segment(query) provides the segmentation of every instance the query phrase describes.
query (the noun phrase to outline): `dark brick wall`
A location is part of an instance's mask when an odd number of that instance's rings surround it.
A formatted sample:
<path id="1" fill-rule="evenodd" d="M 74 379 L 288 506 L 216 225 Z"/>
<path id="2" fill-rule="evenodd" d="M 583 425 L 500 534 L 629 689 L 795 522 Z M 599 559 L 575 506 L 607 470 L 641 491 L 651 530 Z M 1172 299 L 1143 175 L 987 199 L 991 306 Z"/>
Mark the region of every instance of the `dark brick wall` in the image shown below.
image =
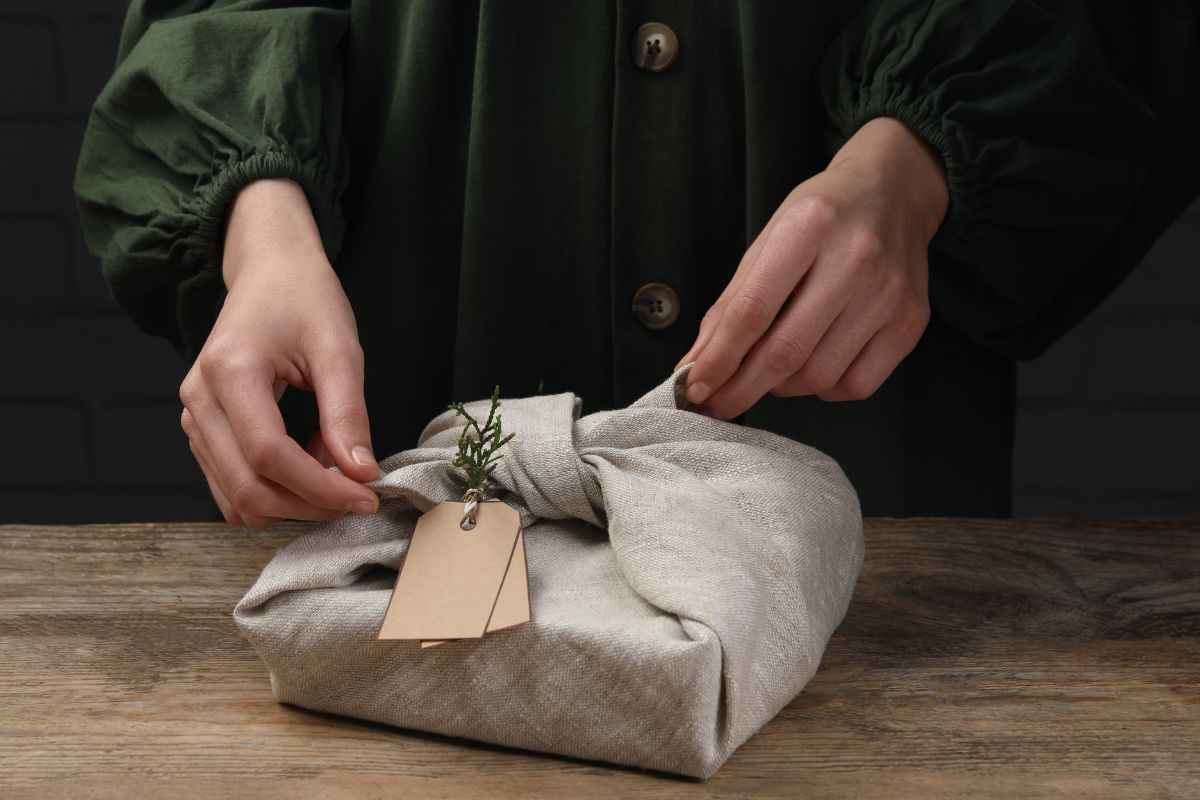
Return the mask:
<path id="1" fill-rule="evenodd" d="M 7 288 L 0 301 L 0 522 L 92 522 L 219 518 L 178 424 L 177 388 L 185 370 L 166 342 L 139 333 L 110 299 L 96 262 L 82 247 L 72 189 L 74 168 L 87 110 L 112 68 L 125 3 L 119 0 L 0 0 L 0 254 Z M 1194 364 L 1200 339 L 1200 204 L 1174 226 L 1131 279 L 1100 310 L 1041 359 L 1023 367 L 1015 465 L 1017 514 L 1200 514 L 1200 376 Z"/>
<path id="2" fill-rule="evenodd" d="M 1040 358 L 1021 367 L 1017 437 L 1014 459 L 1014 512 L 1021 516 L 1053 514 L 1103 516 L 1200 514 L 1200 254 L 1200 205 L 1198 201 L 1168 230 L 1135 271 L 1104 304 Z"/>
<path id="3" fill-rule="evenodd" d="M 0 299 L 0 522 L 74 522 L 217 518 L 202 474 L 193 461 L 179 423 L 177 388 L 185 370 L 168 343 L 139 333 L 111 299 L 95 260 L 83 247 L 72 188 L 74 171 L 87 112 L 112 69 L 125 3 L 117 0 L 0 0 L 0 254 L 6 289 Z"/>

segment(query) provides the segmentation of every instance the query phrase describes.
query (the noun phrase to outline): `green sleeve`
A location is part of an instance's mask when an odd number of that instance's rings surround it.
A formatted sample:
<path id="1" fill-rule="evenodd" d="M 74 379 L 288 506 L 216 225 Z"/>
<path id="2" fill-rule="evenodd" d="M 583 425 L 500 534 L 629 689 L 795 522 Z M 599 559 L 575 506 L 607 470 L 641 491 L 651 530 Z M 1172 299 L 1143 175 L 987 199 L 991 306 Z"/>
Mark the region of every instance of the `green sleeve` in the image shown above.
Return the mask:
<path id="1" fill-rule="evenodd" d="M 1055 0 L 1034 3 L 1021 0 L 879 0 L 852 21 L 823 56 L 816 80 L 830 126 L 828 149 L 831 154 L 869 118 L 888 115 L 905 123 L 941 154 L 951 196 L 947 216 L 931 244 L 930 303 L 955 326 L 981 344 L 1020 358 L 1035 355 L 1111 290 L 1138 258 L 1126 255 L 1124 265 L 1104 264 L 1106 247 L 1129 218 L 1139 195 L 1176 193 L 1175 214 L 1196 191 L 1195 144 L 1177 149 L 1172 187 L 1153 186 L 1166 175 L 1159 162 L 1165 149 L 1197 128 L 1196 17 L 1195 3 L 1118 3 L 1099 11 L 1101 4 Z M 1182 98 L 1164 100 L 1160 83 L 1174 81 Z"/>
<path id="2" fill-rule="evenodd" d="M 221 270 L 225 211 L 240 187 L 258 178 L 287 177 L 296 180 L 307 194 L 329 259 L 336 259 L 344 231 L 339 200 L 348 180 L 349 160 L 341 129 L 343 91 L 340 47 L 348 27 L 348 11 L 337 4 L 294 6 L 268 0 L 218 0 L 214 2 L 134 0 L 125 17 L 115 70 L 91 108 L 76 170 L 74 187 L 86 246 L 98 259 L 113 297 L 143 331 L 167 338 L 186 361 L 194 360 L 213 325 L 226 291 Z"/>

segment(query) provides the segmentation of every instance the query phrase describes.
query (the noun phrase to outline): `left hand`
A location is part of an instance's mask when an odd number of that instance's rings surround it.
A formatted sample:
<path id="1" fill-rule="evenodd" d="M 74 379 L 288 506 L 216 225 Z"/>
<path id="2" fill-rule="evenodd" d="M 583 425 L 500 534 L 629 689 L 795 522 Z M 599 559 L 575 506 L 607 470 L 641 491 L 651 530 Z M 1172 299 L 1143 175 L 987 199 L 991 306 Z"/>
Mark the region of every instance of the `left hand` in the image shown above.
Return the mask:
<path id="1" fill-rule="evenodd" d="M 948 189 L 940 159 L 934 151 L 897 119 L 882 117 L 867 122 L 841 148 L 826 170 L 803 182 L 790 193 L 745 254 L 729 284 L 702 320 L 696 342 L 675 368 L 693 360 L 685 395 L 705 414 L 728 420 L 744 412 L 768 392 L 780 396 L 815 394 L 824 400 L 862 399 L 872 395 L 921 337 L 929 319 L 927 247 L 947 211 Z"/>

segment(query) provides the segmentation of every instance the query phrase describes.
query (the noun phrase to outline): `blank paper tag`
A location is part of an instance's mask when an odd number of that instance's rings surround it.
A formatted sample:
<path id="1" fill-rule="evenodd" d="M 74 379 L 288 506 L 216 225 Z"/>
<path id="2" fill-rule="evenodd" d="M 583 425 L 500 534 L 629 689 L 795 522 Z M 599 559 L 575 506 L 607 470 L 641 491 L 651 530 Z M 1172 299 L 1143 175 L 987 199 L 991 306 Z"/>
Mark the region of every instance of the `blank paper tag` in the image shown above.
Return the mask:
<path id="1" fill-rule="evenodd" d="M 527 571 L 523 538 L 523 531 L 519 531 L 512 559 L 498 595 L 495 607 L 486 629 L 488 633 L 531 621 Z M 422 648 L 435 646 L 451 640 L 443 639 L 430 639 L 421 641 Z"/>
<path id="2" fill-rule="evenodd" d="M 524 547 L 520 547 L 519 569 L 512 569 L 518 541 L 522 539 L 518 511 L 503 502 L 493 500 L 479 503 L 475 528 L 466 532 L 459 527 L 465 504 L 459 501 L 443 501 L 419 517 L 377 638 L 439 640 L 482 637 L 492 626 L 493 617 L 500 628 L 528 620 L 528 591 L 524 563 Z M 523 597 L 524 619 L 519 619 L 523 603 L 510 596 L 518 590 Z"/>

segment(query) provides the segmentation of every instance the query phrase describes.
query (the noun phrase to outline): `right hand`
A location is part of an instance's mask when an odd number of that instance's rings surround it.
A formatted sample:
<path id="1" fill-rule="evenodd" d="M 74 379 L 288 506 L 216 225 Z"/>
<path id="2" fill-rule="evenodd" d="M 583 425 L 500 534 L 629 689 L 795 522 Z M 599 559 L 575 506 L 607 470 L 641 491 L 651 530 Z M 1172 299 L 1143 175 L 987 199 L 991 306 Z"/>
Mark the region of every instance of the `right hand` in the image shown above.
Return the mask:
<path id="1" fill-rule="evenodd" d="M 180 386 L 181 425 L 226 521 L 261 532 L 283 518 L 328 521 L 347 511 L 368 515 L 378 510 L 379 496 L 359 483 L 380 476 L 373 454 L 363 390 L 364 359 L 351 306 L 325 253 L 303 189 L 291 179 L 261 179 L 244 186 L 230 207 L 222 268 L 228 294 L 206 343 Z M 287 434 L 277 402 L 288 385 L 316 392 L 320 427 L 306 449 Z M 333 462 L 342 470 L 341 476 L 326 467 Z"/>

